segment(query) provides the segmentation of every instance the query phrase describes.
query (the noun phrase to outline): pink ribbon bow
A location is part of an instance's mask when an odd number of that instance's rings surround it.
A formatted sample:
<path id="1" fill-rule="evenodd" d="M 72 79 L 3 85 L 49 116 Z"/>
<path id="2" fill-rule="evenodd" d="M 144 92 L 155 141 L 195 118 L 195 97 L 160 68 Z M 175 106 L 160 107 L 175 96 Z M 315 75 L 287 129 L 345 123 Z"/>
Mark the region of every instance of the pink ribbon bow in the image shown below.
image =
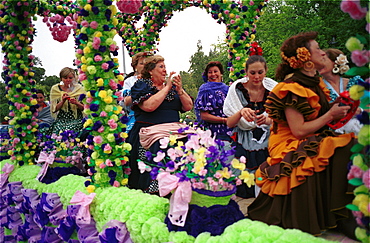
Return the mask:
<path id="1" fill-rule="evenodd" d="M 88 195 L 87 195 L 78 190 L 74 195 L 70 201 L 71 204 L 81 205 L 81 206 L 76 216 L 76 221 L 82 224 L 90 224 L 91 220 L 91 214 L 90 216 L 89 206 L 93 200 L 96 194 L 97 193 L 92 193 Z"/>
<path id="2" fill-rule="evenodd" d="M 175 190 L 172 195 L 170 199 L 170 208 L 168 216 L 172 224 L 183 227 L 185 224 L 186 219 L 189 207 L 189 203 L 191 200 L 192 194 L 192 190 L 190 181 L 179 182 L 179 178 L 174 175 L 172 175 L 168 172 L 160 172 L 157 177 L 158 182 L 159 186 L 159 190 L 160 196 L 165 196 L 173 190 Z"/>
<path id="3" fill-rule="evenodd" d="M 6 182 L 8 178 L 10 173 L 14 170 L 14 165 L 7 163 L 3 166 L 2 171 L 5 172 L 1 174 L 0 179 L 0 187 L 1 189 Z"/>
<path id="4" fill-rule="evenodd" d="M 44 163 L 42 167 L 42 168 L 37 176 L 37 178 L 40 182 L 43 179 L 46 173 L 49 166 L 49 165 L 53 164 L 55 158 L 55 154 L 53 153 L 52 152 L 49 156 L 46 152 L 42 151 L 39 156 L 37 163 Z"/>

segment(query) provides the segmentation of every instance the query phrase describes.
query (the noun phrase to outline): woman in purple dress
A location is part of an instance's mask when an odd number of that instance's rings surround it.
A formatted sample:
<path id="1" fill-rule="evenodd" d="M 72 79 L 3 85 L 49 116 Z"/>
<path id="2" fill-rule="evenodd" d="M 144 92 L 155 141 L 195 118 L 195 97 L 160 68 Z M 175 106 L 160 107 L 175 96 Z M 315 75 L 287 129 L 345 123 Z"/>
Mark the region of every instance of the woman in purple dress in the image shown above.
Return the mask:
<path id="1" fill-rule="evenodd" d="M 212 134 L 216 136 L 216 138 L 226 141 L 231 141 L 230 135 L 232 129 L 226 125 L 227 120 L 227 116 L 223 112 L 223 105 L 229 88 L 226 84 L 222 82 L 223 68 L 222 64 L 217 61 L 213 61 L 208 63 L 205 69 L 204 73 L 203 78 L 206 83 L 200 86 L 197 98 L 196 98 L 194 106 L 198 121 L 200 122 L 200 125 L 207 129 L 211 130 Z"/>

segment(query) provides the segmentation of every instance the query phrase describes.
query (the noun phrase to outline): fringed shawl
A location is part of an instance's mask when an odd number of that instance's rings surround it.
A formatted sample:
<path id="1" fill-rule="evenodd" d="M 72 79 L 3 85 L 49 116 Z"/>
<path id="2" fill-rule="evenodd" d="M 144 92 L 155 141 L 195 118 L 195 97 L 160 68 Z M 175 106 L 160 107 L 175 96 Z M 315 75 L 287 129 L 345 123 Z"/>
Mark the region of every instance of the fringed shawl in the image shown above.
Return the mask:
<path id="1" fill-rule="evenodd" d="M 224 102 L 223 113 L 229 117 L 233 115 L 243 108 L 244 107 L 240 99 L 245 98 L 239 96 L 236 91 L 236 85 L 239 83 L 247 83 L 249 78 L 245 77 L 234 82 L 230 87 L 226 98 Z M 242 117 L 237 124 L 240 129 L 244 130 L 248 130 L 252 129 L 256 127 L 256 124 L 253 122 L 249 122 L 245 120 L 246 119 Z M 277 82 L 269 78 L 265 77 L 262 83 L 265 89 L 269 90 L 270 91 L 274 88 L 277 83 Z"/>
<path id="2" fill-rule="evenodd" d="M 52 86 L 50 94 L 50 108 L 51 114 L 54 119 L 56 119 L 58 112 L 55 111 L 57 105 L 62 99 L 62 97 L 64 93 L 68 93 L 71 98 L 76 98 L 74 99 L 78 100 L 80 95 L 86 93 L 84 89 L 80 84 L 76 84 L 74 85 L 74 89 L 70 92 L 66 92 L 60 89 L 59 84 L 55 84 L 57 85 Z M 77 113 L 78 109 L 77 105 L 70 103 L 67 99 L 61 108 L 63 111 L 67 112 L 70 110 L 72 110 L 75 119 L 77 119 Z"/>

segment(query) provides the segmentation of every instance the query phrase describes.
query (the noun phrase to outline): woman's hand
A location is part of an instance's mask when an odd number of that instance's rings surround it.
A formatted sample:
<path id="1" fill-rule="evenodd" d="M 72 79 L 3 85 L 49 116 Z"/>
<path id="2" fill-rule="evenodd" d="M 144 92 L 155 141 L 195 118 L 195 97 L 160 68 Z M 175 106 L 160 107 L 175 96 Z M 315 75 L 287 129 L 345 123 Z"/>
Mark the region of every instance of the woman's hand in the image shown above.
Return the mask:
<path id="1" fill-rule="evenodd" d="M 261 114 L 256 116 L 256 121 L 255 119 L 257 126 L 266 125 L 271 125 L 272 121 L 272 119 L 268 118 L 268 116 L 264 114 Z"/>
<path id="2" fill-rule="evenodd" d="M 172 84 L 175 85 L 175 90 L 176 88 L 177 93 L 179 93 L 179 94 L 183 92 L 182 89 L 182 80 L 180 75 L 175 75 L 177 76 L 174 76 L 172 80 Z"/>
<path id="3" fill-rule="evenodd" d="M 70 99 L 70 97 L 68 93 L 64 93 L 62 96 L 62 101 L 65 101 Z"/>
<path id="4" fill-rule="evenodd" d="M 333 118 L 331 119 L 335 121 L 339 120 L 347 115 L 348 112 L 351 107 L 349 106 L 339 106 L 339 103 L 335 103 L 328 112 L 331 116 Z"/>
<path id="5" fill-rule="evenodd" d="M 167 90 L 169 91 L 172 87 L 173 83 L 172 80 L 172 76 L 177 72 L 171 71 L 169 76 L 166 80 L 166 83 L 165 88 L 169 89 Z"/>
<path id="6" fill-rule="evenodd" d="M 256 111 L 253 110 L 249 108 L 242 108 L 240 111 L 240 115 L 246 120 L 249 122 L 251 122 L 255 121 L 257 117 L 256 115 Z"/>

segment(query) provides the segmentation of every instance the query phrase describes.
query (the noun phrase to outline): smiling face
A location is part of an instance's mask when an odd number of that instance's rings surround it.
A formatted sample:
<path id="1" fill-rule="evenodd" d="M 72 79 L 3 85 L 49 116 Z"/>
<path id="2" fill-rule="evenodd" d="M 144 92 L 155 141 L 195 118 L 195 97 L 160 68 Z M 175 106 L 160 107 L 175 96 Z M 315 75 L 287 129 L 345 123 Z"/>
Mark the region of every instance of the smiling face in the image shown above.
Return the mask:
<path id="1" fill-rule="evenodd" d="M 156 65 L 154 69 L 149 72 L 150 73 L 152 77 L 152 81 L 157 84 L 161 84 L 165 82 L 166 77 L 167 73 L 166 71 L 166 67 L 163 61 L 159 61 Z"/>
<path id="2" fill-rule="evenodd" d="M 74 77 L 73 73 L 69 73 L 69 74 L 63 77 L 62 78 L 62 82 L 63 82 L 65 87 L 69 87 L 71 86 L 73 82 L 75 77 Z"/>
<path id="3" fill-rule="evenodd" d="M 208 69 L 207 77 L 209 82 L 221 82 L 222 80 L 222 75 L 219 68 L 217 66 L 213 66 Z"/>
<path id="4" fill-rule="evenodd" d="M 310 40 L 309 43 L 309 50 L 311 54 L 311 60 L 315 65 L 316 70 L 320 70 L 324 68 L 325 67 L 326 59 L 326 53 L 322 50 L 320 48 L 318 43 L 314 40 Z"/>
<path id="5" fill-rule="evenodd" d="M 266 68 L 264 63 L 260 62 L 255 62 L 253 63 L 248 65 L 248 69 L 246 70 L 248 79 L 249 79 L 248 83 L 252 83 L 254 85 L 262 85 L 262 82 L 266 75 Z"/>

